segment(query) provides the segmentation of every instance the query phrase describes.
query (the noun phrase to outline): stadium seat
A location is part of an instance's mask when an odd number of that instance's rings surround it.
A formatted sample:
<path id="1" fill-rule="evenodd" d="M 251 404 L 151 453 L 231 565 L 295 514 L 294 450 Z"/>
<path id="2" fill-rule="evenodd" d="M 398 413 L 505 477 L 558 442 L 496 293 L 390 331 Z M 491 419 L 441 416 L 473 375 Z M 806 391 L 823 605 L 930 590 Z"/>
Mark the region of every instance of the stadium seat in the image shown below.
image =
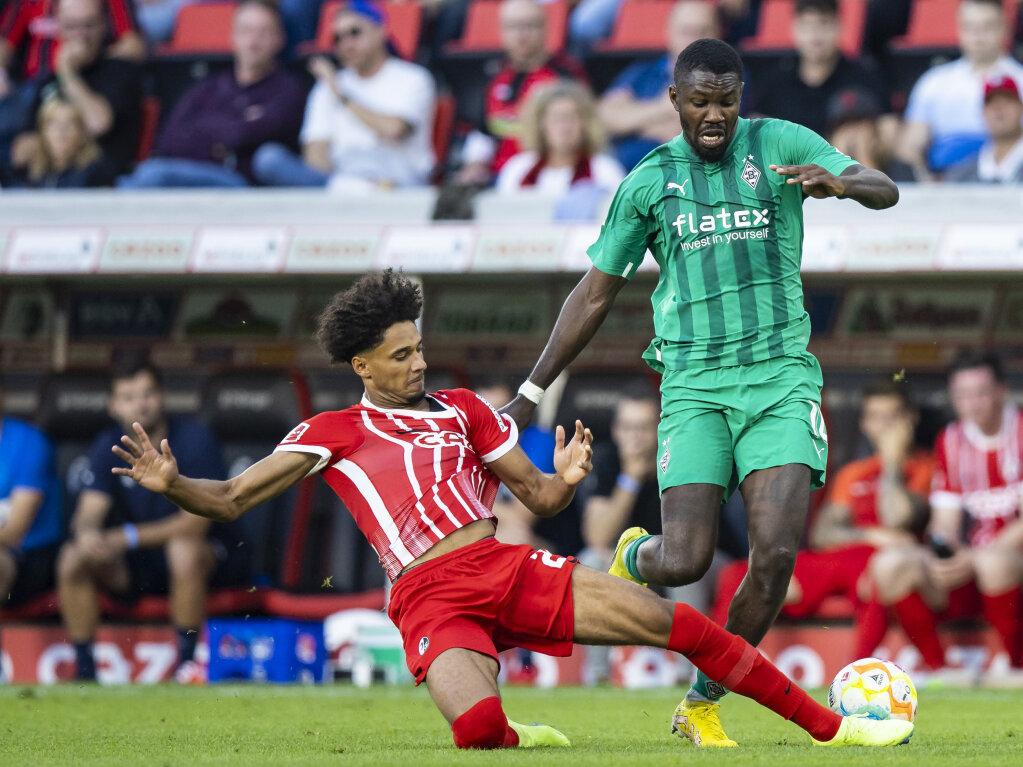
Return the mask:
<path id="1" fill-rule="evenodd" d="M 388 34 L 399 56 L 407 60 L 414 61 L 417 53 L 422 23 L 422 6 L 412 2 L 391 2 L 381 4 L 387 19 Z M 332 50 L 334 37 L 333 24 L 338 10 L 343 4 L 340 0 L 333 0 L 322 5 L 315 41 L 299 46 L 299 52 L 304 55 L 325 54 Z"/>
<path id="2" fill-rule="evenodd" d="M 296 425 L 311 416 L 310 401 L 304 378 L 298 372 L 259 368 L 233 370 L 210 376 L 204 388 L 201 407 L 201 417 L 213 431 L 220 443 L 229 476 L 235 476 L 272 451 L 278 442 Z M 286 584 L 299 566 L 291 552 L 294 545 L 289 531 L 306 523 L 311 508 L 314 480 L 309 479 L 294 488 L 250 511 L 232 525 L 239 540 L 251 548 L 251 562 L 255 585 Z"/>
<path id="3" fill-rule="evenodd" d="M 745 53 L 763 53 L 793 50 L 792 25 L 795 4 L 794 0 L 764 0 L 760 12 L 760 16 L 756 34 L 740 42 L 740 49 Z M 867 0 L 839 0 L 839 15 L 841 26 L 840 47 L 847 56 L 855 58 L 860 54 L 865 21 Z"/>
<path id="4" fill-rule="evenodd" d="M 231 26 L 236 4 L 232 2 L 216 2 L 185 5 L 179 10 L 175 24 L 173 36 L 168 43 L 158 46 L 156 51 L 158 55 L 182 56 L 204 54 L 231 55 Z"/>
<path id="5" fill-rule="evenodd" d="M 892 50 L 904 52 L 943 50 L 953 51 L 958 49 L 957 19 L 957 10 L 960 0 L 914 0 L 906 33 L 904 36 L 891 40 Z M 1014 30 L 1016 26 L 1017 0 L 1003 0 L 1003 5 L 1006 25 L 1009 30 Z"/>
<path id="6" fill-rule="evenodd" d="M 675 0 L 627 0 L 619 8 L 613 31 L 607 41 L 597 45 L 596 50 L 602 53 L 634 52 L 651 51 L 663 52 L 665 45 L 665 31 L 670 13 L 675 4 Z"/>
<path id="7" fill-rule="evenodd" d="M 432 131 L 432 146 L 435 158 L 436 168 L 433 180 L 438 183 L 441 179 L 452 137 L 457 106 L 455 97 L 449 93 L 442 93 L 437 96 Z"/>
<path id="8" fill-rule="evenodd" d="M 500 12 L 501 0 L 474 0 L 468 7 L 462 37 L 445 45 L 445 52 L 449 54 L 489 54 L 499 52 L 501 48 Z M 547 22 L 545 45 L 548 52 L 553 53 L 563 50 L 566 36 L 569 8 L 566 0 L 556 0 L 543 5 Z"/>
<path id="9" fill-rule="evenodd" d="M 141 106 L 141 122 L 139 140 L 136 156 L 136 162 L 142 162 L 148 158 L 154 145 L 161 111 L 161 103 L 159 97 L 149 96 L 143 99 Z"/>

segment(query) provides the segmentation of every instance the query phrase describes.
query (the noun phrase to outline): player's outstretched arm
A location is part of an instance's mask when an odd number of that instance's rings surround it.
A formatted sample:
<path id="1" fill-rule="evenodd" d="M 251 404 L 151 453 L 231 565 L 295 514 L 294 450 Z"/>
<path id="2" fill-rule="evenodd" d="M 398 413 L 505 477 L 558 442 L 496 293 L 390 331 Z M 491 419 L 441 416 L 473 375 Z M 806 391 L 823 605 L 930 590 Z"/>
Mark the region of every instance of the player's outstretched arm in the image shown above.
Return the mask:
<path id="1" fill-rule="evenodd" d="M 855 200 L 866 207 L 877 210 L 891 207 L 897 203 L 899 198 L 899 190 L 895 183 L 881 171 L 870 169 L 858 164 L 851 166 L 837 176 L 818 165 L 769 165 L 771 170 L 788 177 L 786 181 L 790 184 L 800 184 L 805 195 L 820 199 L 828 197 L 849 198 Z"/>
<path id="2" fill-rule="evenodd" d="M 112 449 L 128 466 L 112 468 L 113 473 L 131 478 L 147 489 L 163 495 L 185 511 L 217 521 L 233 521 L 255 506 L 280 494 L 302 479 L 319 459 L 311 454 L 292 452 L 273 453 L 250 467 L 241 474 L 226 481 L 190 478 L 179 473 L 176 460 L 166 439 L 162 440 L 159 451 L 151 442 L 144 428 L 137 422 L 132 424 L 135 438 L 125 435 L 120 439 L 123 446 L 115 445 Z"/>
<path id="3" fill-rule="evenodd" d="M 536 515 L 546 517 L 554 516 L 570 502 L 577 486 L 588 474 L 592 468 L 592 434 L 577 419 L 573 438 L 567 442 L 564 428 L 559 425 L 556 430 L 556 444 L 554 456 L 555 473 L 551 475 L 544 474 L 530 460 L 518 445 L 488 466 L 519 500 Z"/>
<path id="4" fill-rule="evenodd" d="M 560 312 L 551 336 L 528 380 L 545 390 L 592 338 L 609 311 L 617 294 L 628 281 L 624 278 L 607 274 L 592 266 L 568 296 Z M 512 418 L 520 429 L 524 428 L 532 418 L 536 404 L 518 394 L 512 401 L 500 410 Z"/>

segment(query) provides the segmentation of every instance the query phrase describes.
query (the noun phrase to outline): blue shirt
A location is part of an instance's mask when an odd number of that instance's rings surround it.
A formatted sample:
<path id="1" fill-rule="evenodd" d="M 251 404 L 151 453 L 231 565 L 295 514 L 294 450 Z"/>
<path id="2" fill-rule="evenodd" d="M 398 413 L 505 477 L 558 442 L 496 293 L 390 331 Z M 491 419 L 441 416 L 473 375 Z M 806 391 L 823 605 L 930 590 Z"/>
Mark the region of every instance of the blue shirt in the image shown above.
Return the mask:
<path id="1" fill-rule="evenodd" d="M 23 551 L 35 550 L 57 542 L 61 536 L 61 483 L 56 471 L 55 450 L 49 439 L 38 429 L 22 421 L 8 417 L 3 419 L 0 429 L 0 506 L 9 503 L 11 494 L 19 488 L 44 492 L 44 499 L 27 534 L 19 547 Z"/>
<path id="2" fill-rule="evenodd" d="M 111 468 L 127 465 L 110 450 L 113 445 L 119 444 L 124 431 L 120 426 L 113 426 L 101 432 L 94 442 L 89 455 L 90 469 L 83 477 L 83 490 L 94 490 L 111 496 L 113 504 L 111 513 L 123 522 L 146 523 L 165 518 L 178 512 L 178 507 L 163 496 L 145 489 L 130 478 L 112 474 Z M 226 472 L 219 446 L 213 434 L 205 425 L 191 418 L 172 416 L 167 418 L 168 439 L 182 475 L 196 478 L 225 479 Z"/>

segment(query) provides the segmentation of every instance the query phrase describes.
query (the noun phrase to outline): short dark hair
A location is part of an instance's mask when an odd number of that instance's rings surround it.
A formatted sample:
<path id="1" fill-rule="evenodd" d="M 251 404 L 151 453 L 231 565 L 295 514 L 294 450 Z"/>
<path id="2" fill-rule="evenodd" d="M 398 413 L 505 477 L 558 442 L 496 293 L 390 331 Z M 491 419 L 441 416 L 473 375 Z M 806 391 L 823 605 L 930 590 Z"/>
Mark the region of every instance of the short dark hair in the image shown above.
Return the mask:
<path id="1" fill-rule="evenodd" d="M 807 12 L 815 12 L 825 15 L 838 17 L 838 5 L 837 0 L 796 0 L 794 8 L 795 15 L 799 15 Z"/>
<path id="2" fill-rule="evenodd" d="M 987 368 L 991 371 L 994 378 L 1001 383 L 1006 381 L 1005 373 L 1000 359 L 996 354 L 975 349 L 968 349 L 961 352 L 955 357 L 948 370 L 949 379 L 957 373 L 967 369 Z"/>
<path id="3" fill-rule="evenodd" d="M 317 338 L 332 362 L 351 362 L 353 357 L 380 344 L 388 328 L 399 322 L 418 320 L 422 307 L 422 288 L 402 273 L 389 268 L 380 272 L 370 273 L 362 277 L 347 290 L 337 293 L 320 316 Z"/>
<path id="4" fill-rule="evenodd" d="M 674 80 L 676 85 L 684 81 L 692 71 L 705 71 L 715 75 L 734 73 L 741 79 L 743 72 L 742 60 L 737 51 L 729 44 L 721 40 L 710 38 L 695 40 L 679 54 L 674 66 Z"/>
<path id="5" fill-rule="evenodd" d="M 159 370 L 148 360 L 135 357 L 130 357 L 115 363 L 111 370 L 111 389 L 118 382 L 133 378 L 142 373 L 148 373 L 153 379 L 158 388 L 162 390 L 164 388 L 163 377 Z"/>
<path id="6" fill-rule="evenodd" d="M 862 393 L 862 403 L 873 397 L 894 397 L 900 400 L 904 408 L 911 410 L 916 409 L 907 386 L 904 382 L 886 378 L 875 381 L 867 386 Z"/>

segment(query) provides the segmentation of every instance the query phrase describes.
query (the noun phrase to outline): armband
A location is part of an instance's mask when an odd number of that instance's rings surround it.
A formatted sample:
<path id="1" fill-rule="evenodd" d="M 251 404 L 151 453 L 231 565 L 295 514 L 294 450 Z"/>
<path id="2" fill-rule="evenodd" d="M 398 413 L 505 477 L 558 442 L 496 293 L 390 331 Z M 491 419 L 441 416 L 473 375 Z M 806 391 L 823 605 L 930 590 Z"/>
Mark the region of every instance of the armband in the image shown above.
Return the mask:
<path id="1" fill-rule="evenodd" d="M 541 404 L 545 390 L 527 379 L 518 389 L 518 394 L 537 405 Z"/>

